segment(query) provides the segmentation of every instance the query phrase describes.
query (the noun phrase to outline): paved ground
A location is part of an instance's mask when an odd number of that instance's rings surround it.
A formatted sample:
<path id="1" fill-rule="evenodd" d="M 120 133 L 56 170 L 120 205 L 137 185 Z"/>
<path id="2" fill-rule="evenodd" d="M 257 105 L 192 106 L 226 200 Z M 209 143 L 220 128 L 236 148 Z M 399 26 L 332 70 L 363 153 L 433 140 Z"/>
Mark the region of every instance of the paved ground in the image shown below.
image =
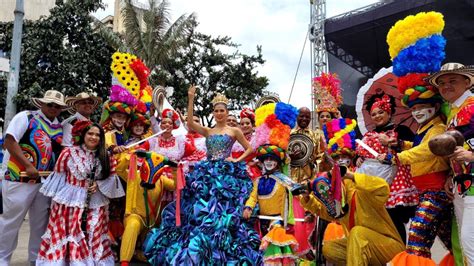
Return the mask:
<path id="1" fill-rule="evenodd" d="M 11 266 L 28 266 L 27 257 L 28 242 L 29 232 L 29 225 L 27 219 L 23 224 L 21 228 L 19 237 L 18 246 L 14 254 L 13 255 L 12 262 Z M 438 239 L 436 239 L 435 243 L 432 249 L 432 255 L 434 260 L 438 263 L 443 258 L 447 251 L 443 248 Z M 143 264 L 133 264 L 136 265 L 145 265 Z"/>

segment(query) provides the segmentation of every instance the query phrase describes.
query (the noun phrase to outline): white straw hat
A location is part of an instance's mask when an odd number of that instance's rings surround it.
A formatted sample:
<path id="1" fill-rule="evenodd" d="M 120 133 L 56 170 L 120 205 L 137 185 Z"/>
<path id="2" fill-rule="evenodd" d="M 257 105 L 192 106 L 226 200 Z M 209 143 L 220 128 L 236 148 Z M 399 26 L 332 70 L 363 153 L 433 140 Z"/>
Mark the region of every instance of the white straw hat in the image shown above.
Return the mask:
<path id="1" fill-rule="evenodd" d="M 442 66 L 440 71 L 433 74 L 425 78 L 425 82 L 426 81 L 433 85 L 437 87 L 439 86 L 437 79 L 441 76 L 447 74 L 455 74 L 462 75 L 469 79 L 470 83 L 469 87 L 474 85 L 474 66 L 466 66 L 462 64 L 458 63 L 447 63 Z"/>
<path id="2" fill-rule="evenodd" d="M 35 107 L 40 108 L 43 104 L 54 103 L 64 108 L 62 109 L 66 109 L 68 108 L 65 102 L 64 101 L 64 96 L 61 92 L 54 90 L 49 90 L 47 91 L 46 91 L 43 97 L 44 98 L 32 98 L 32 103 Z"/>

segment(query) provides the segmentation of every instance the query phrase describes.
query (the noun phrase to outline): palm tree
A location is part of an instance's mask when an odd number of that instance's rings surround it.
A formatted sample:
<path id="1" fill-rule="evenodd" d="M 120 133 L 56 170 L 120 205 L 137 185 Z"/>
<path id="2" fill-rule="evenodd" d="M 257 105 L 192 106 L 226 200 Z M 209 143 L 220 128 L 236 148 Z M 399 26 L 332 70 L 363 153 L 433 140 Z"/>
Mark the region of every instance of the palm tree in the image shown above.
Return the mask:
<path id="1" fill-rule="evenodd" d="M 169 3 L 167 0 L 149 0 L 148 8 L 138 11 L 133 0 L 125 0 L 125 6 L 121 11 L 124 21 L 125 31 L 123 35 L 119 37 L 108 28 L 104 27 L 99 27 L 98 31 L 109 43 L 110 45 L 118 50 L 131 52 L 141 58 L 150 69 L 154 69 L 158 65 L 166 68 L 167 62 L 176 54 L 179 49 L 188 43 L 188 39 L 192 31 L 197 24 L 195 14 L 188 15 L 183 14 L 174 22 L 170 22 Z"/>

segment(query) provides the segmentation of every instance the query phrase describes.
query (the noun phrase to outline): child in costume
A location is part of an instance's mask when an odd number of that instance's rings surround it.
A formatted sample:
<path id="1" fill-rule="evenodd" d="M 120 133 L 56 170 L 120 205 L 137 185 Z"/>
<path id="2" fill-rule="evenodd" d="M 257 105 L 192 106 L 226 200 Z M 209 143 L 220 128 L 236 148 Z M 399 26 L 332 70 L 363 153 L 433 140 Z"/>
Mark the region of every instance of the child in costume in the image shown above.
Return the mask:
<path id="1" fill-rule="evenodd" d="M 279 217 L 282 221 L 274 223 L 270 226 L 270 220 L 260 220 L 261 230 L 263 237 L 260 249 L 264 251 L 264 264 L 294 265 L 294 261 L 299 257 L 295 255 L 298 244 L 294 236 L 286 233 L 287 225 L 294 224 L 291 189 L 296 189 L 299 185 L 284 173 L 288 171 L 288 159 L 285 152 L 287 148 L 290 134 L 290 128 L 295 125 L 298 110 L 291 105 L 279 102 L 274 105 L 275 113 L 265 112 L 260 112 L 259 109 L 263 110 L 267 108 L 265 105 L 257 109 L 257 120 L 265 122 L 260 124 L 256 131 L 256 139 L 259 145 L 256 152 L 257 158 L 263 166 L 263 174 L 254 181 L 253 189 L 245 204 L 243 215 L 244 219 L 249 219 L 255 207 L 258 203 L 260 215 Z M 271 137 L 279 135 L 278 138 Z M 271 229 L 269 233 L 269 226 Z"/>
<path id="2" fill-rule="evenodd" d="M 51 212 L 48 226 L 43 238 L 36 265 L 62 265 L 71 264 L 92 265 L 96 264 L 105 265 L 114 265 L 114 259 L 108 234 L 108 210 L 109 198 L 124 197 L 124 192 L 118 177 L 114 171 L 112 158 L 108 156 L 105 146 L 105 137 L 103 129 L 98 125 L 88 121 L 79 121 L 74 126 L 72 130 L 75 146 L 66 148 L 62 151 L 56 164 L 55 170 L 44 182 L 40 192 L 47 196 L 52 198 Z"/>
<path id="3" fill-rule="evenodd" d="M 428 144 L 429 140 L 435 136 L 444 133 L 446 129 L 441 112 L 441 105 L 443 101 L 437 89 L 424 81 L 429 72 L 437 71 L 444 57 L 444 38 L 440 35 L 444 22 L 441 14 L 434 12 L 425 13 L 423 12 L 399 21 L 391 28 L 387 36 L 387 41 L 391 50 L 397 45 L 401 38 L 412 38 L 414 46 L 406 47 L 399 52 L 397 56 L 393 57 L 394 67 L 394 73 L 400 75 L 398 81 L 398 89 L 403 95 L 401 102 L 412 111 L 412 115 L 419 125 L 413 142 L 403 142 L 402 147 L 403 151 L 395 155 L 401 164 L 410 165 L 412 179 L 419 193 L 419 202 L 415 214 L 410 223 L 406 251 L 399 254 L 392 260 L 392 265 L 435 265 L 430 250 L 437 235 L 449 250 L 451 250 L 451 242 L 450 233 L 452 205 L 444 190 L 444 185 L 450 170 L 448 159 L 434 155 L 430 150 Z M 414 30 L 418 27 L 423 28 L 437 28 L 437 35 L 432 38 L 424 35 L 422 31 Z M 425 64 L 427 60 L 422 54 L 429 55 L 434 54 L 441 55 L 436 57 L 429 57 L 429 64 Z M 425 46 L 423 42 L 429 42 L 439 45 Z M 385 159 L 385 155 L 381 154 L 381 159 Z M 417 51 L 416 54 L 408 50 Z M 413 32 L 407 36 L 407 32 Z"/>

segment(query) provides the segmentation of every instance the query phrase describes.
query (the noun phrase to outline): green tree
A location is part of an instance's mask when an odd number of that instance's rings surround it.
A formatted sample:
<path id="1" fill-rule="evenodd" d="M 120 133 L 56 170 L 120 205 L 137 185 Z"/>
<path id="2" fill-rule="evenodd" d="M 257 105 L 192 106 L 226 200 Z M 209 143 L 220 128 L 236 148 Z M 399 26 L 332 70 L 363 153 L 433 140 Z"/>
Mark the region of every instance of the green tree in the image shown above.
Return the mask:
<path id="1" fill-rule="evenodd" d="M 178 50 L 187 44 L 190 34 L 196 23 L 195 14 L 188 15 L 184 14 L 173 22 L 170 21 L 169 2 L 166 0 L 159 1 L 155 0 L 149 0 L 147 8 L 138 10 L 139 9 L 133 5 L 131 0 L 124 0 L 125 6 L 121 11 L 124 21 L 125 32 L 122 34 L 113 33 L 111 29 L 106 27 L 100 27 L 99 33 L 106 39 L 111 46 L 118 50 L 131 52 L 143 60 L 146 65 L 152 70 L 157 66 L 166 67 L 168 62 L 176 55 Z"/>
<path id="2" fill-rule="evenodd" d="M 93 18 L 89 15 L 102 6 L 102 2 L 95 0 L 69 0 L 65 2 L 58 1 L 56 6 L 50 10 L 50 15 L 33 22 L 26 21 L 24 25 L 22 42 L 19 91 L 16 99 L 19 111 L 32 108 L 30 101 L 31 97 L 40 97 L 47 89 L 56 89 L 69 96 L 86 90 L 95 92 L 103 98 L 107 98 L 111 80 L 110 71 L 111 55 L 114 51 L 98 33 L 92 27 Z M 12 29 L 12 23 L 0 23 L 0 50 L 11 51 Z M 6 84 L 0 82 L 1 92 L 6 95 Z M 4 110 L 0 110 L 0 115 L 4 117 Z"/>
<path id="3" fill-rule="evenodd" d="M 185 110 L 187 103 L 187 91 L 190 84 L 195 84 L 200 88 L 196 95 L 195 111 L 206 125 L 212 125 L 213 120 L 211 116 L 212 108 L 211 101 L 216 93 L 223 93 L 230 101 L 229 110 L 239 110 L 264 94 L 264 90 L 268 84 L 268 78 L 260 76 L 256 70 L 258 66 L 264 64 L 261 47 L 257 45 L 257 55 L 248 55 L 241 53 L 238 49 L 239 45 L 232 42 L 230 37 L 219 37 L 215 38 L 201 33 L 193 33 L 190 37 L 190 44 L 179 51 L 177 57 L 168 62 L 169 67 L 159 69 L 150 76 L 153 83 L 165 86 L 172 86 L 174 90 L 173 96 L 169 99 L 175 108 Z"/>

